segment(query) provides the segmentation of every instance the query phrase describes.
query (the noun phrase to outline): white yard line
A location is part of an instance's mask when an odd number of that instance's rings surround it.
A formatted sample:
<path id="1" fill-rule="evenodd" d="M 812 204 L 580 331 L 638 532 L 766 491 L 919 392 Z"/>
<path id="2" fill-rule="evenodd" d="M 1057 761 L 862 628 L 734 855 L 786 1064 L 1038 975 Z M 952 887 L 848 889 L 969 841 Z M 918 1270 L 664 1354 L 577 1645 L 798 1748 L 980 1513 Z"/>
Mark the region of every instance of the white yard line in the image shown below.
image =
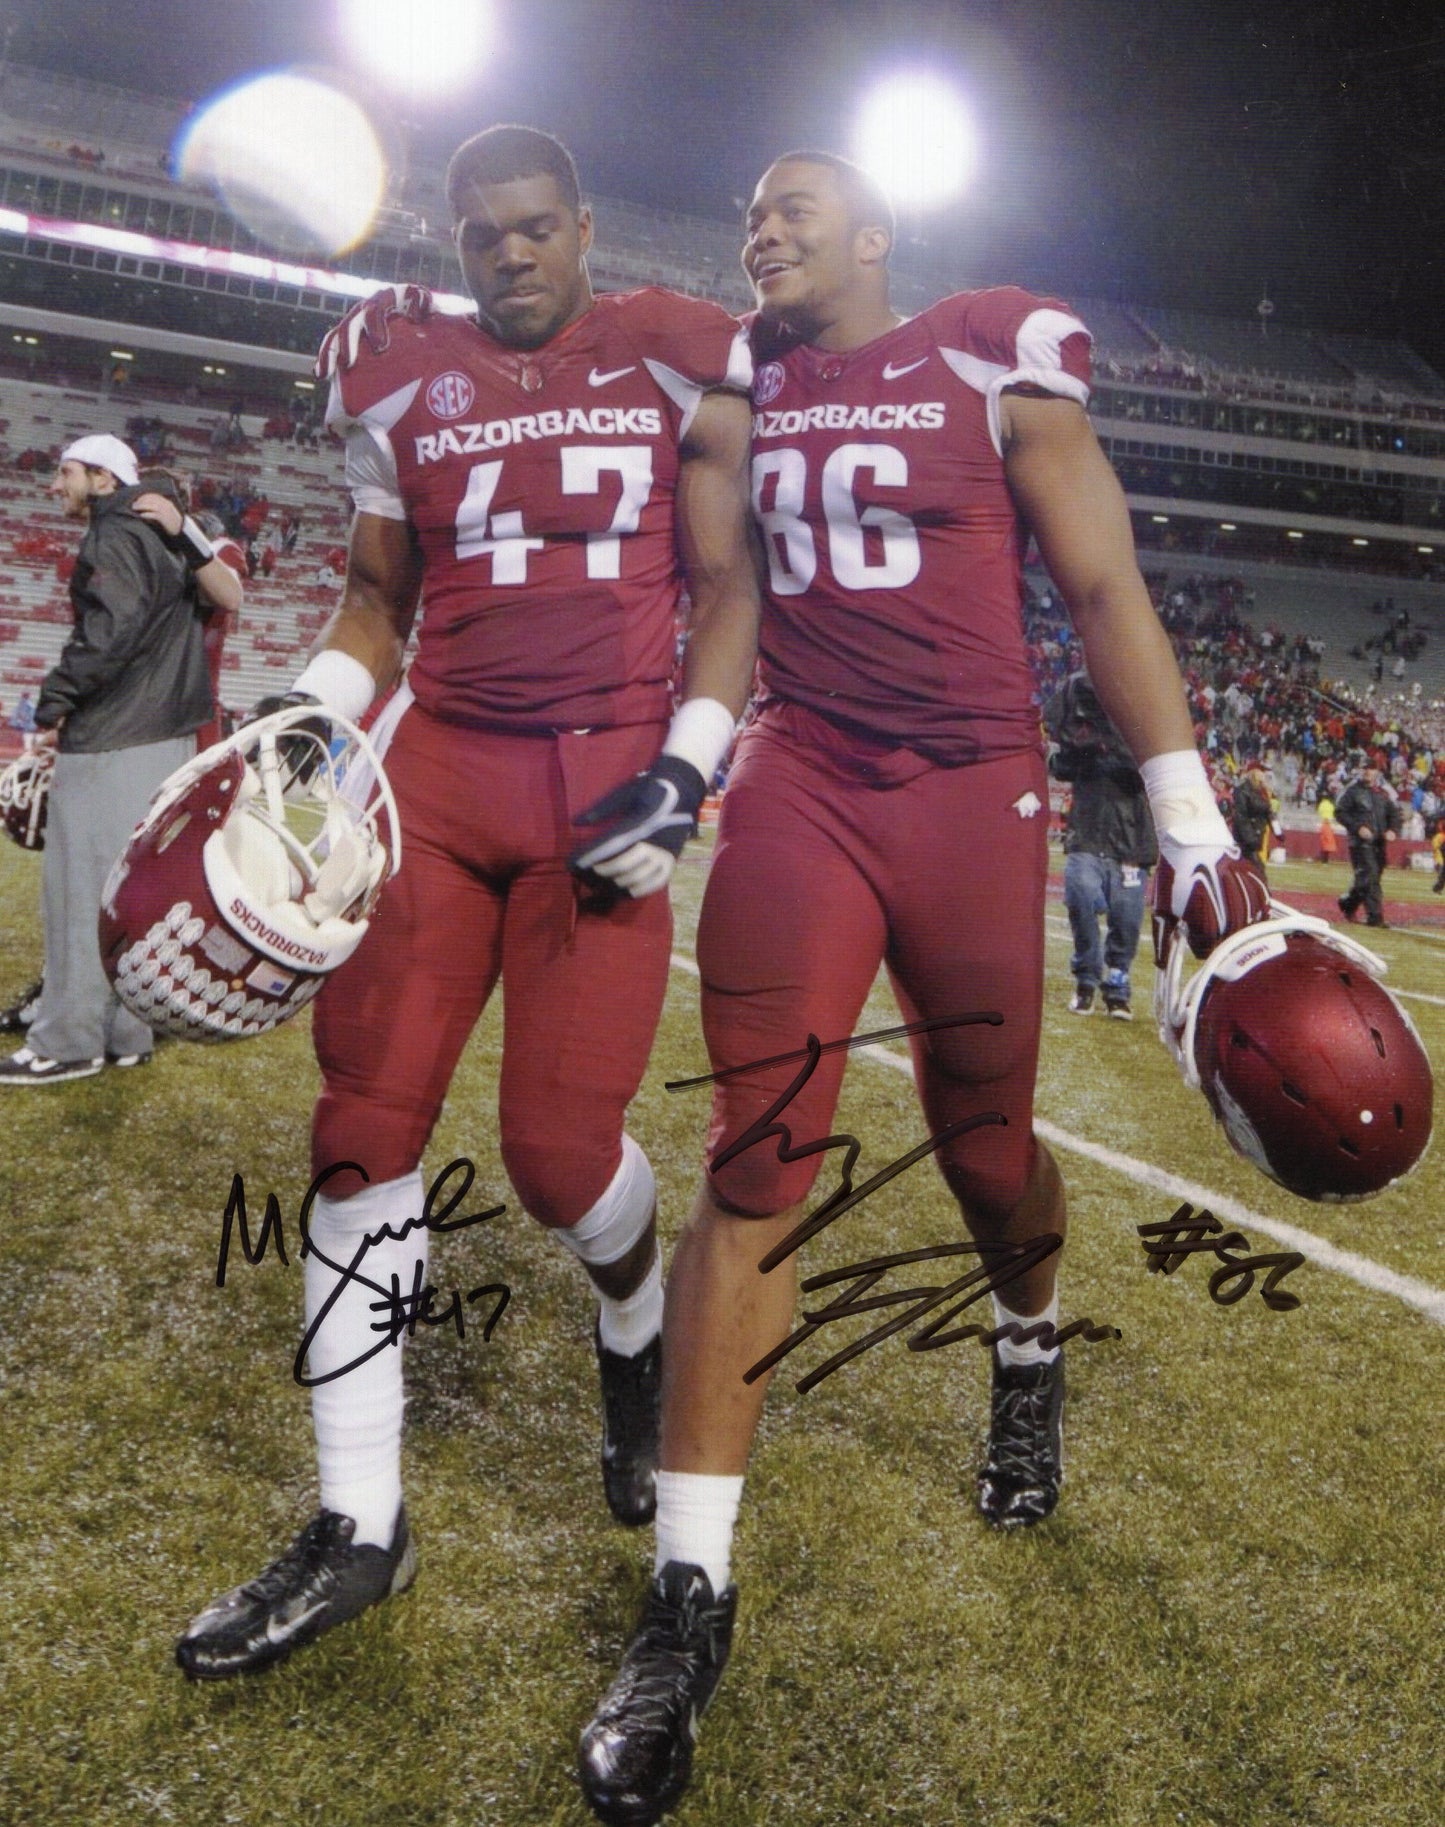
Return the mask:
<path id="1" fill-rule="evenodd" d="M 1139 1184 L 1207 1209 L 1222 1220 L 1266 1235 L 1284 1247 L 1302 1252 L 1309 1261 L 1348 1278 L 1371 1291 L 1392 1296 L 1445 1327 L 1445 1291 L 1399 1273 L 1354 1252 L 1339 1248 L 1307 1230 L 1267 1216 L 1220 1192 L 1068 1131 L 1037 1116 L 1034 1129 L 1051 1146 L 1085 1157 Z M 876 1044 L 854 1048 L 855 1055 L 912 1076 L 910 1057 Z M 696 977 L 698 971 L 695 961 L 674 951 L 672 966 Z M 1438 1002 L 1445 999 L 1431 997 L 1423 999 Z"/>

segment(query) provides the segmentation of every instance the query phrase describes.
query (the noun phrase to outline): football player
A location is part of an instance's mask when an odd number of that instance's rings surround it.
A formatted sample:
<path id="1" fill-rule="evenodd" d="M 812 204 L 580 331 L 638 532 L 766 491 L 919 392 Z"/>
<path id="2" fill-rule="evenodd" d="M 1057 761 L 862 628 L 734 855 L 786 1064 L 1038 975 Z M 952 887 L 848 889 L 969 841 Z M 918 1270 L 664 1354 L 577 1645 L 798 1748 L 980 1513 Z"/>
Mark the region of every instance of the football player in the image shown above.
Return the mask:
<path id="1" fill-rule="evenodd" d="M 414 1563 L 399 1471 L 403 1395 L 400 1349 L 376 1346 L 375 1287 L 422 1288 L 427 1248 L 420 1160 L 465 1042 L 499 979 L 506 984 L 499 1120 L 501 1157 L 521 1204 L 579 1258 L 598 1293 L 605 1496 L 619 1521 L 640 1525 L 653 1514 L 662 1296 L 652 1171 L 623 1121 L 646 1064 L 668 977 L 672 920 L 665 887 L 745 702 L 754 660 L 758 598 L 746 527 L 750 354 L 738 327 L 719 307 L 659 290 L 594 298 L 585 262 L 593 230 L 569 152 L 549 134 L 503 125 L 463 143 L 447 173 L 456 242 L 477 316 L 345 322 L 323 347 L 321 367 L 332 375 L 328 423 L 344 436 L 355 511 L 342 602 L 291 695 L 355 720 L 396 676 L 420 604 L 416 661 L 374 730 L 399 807 L 406 854 L 363 943 L 318 1002 L 314 1035 L 323 1079 L 312 1129 L 313 1172 L 345 1164 L 315 1201 L 304 1277 L 322 1506 L 286 1555 L 195 1618 L 176 1651 L 188 1675 L 216 1679 L 268 1663 L 410 1582 Z M 691 606 L 681 705 L 672 709 L 675 622 L 684 583 Z M 365 1282 L 336 1276 L 364 1250 Z"/>
<path id="2" fill-rule="evenodd" d="M 609 1822 L 653 1822 L 688 1781 L 695 1725 L 727 1658 L 738 1593 L 730 1581 L 730 1541 L 767 1380 L 743 1376 L 790 1332 L 797 1254 L 763 1274 L 759 1262 L 795 1228 L 822 1157 L 801 1145 L 829 1135 L 846 1052 L 826 1052 L 783 1116 L 798 1154 L 786 1161 L 776 1139 L 734 1147 L 795 1079 L 804 1039 L 850 1035 L 882 961 L 908 1021 L 997 1010 L 1003 1023 L 942 1027 L 911 1043 L 928 1133 L 987 1111 L 1005 1116 L 937 1147 L 939 1167 L 984 1258 L 1066 1228 L 1064 1191 L 1053 1159 L 1031 1129 L 1041 1007 L 1048 792 L 1020 614 L 1021 563 L 1029 530 L 1069 604 L 1101 702 L 1142 768 L 1163 853 L 1155 915 L 1160 934 L 1183 922 L 1196 952 L 1268 909 L 1262 878 L 1230 840 L 1196 752 L 1179 672 L 1136 565 L 1125 498 L 1088 424 L 1089 332 L 1065 305 L 1008 287 L 950 297 L 907 321 L 888 302 L 892 212 L 873 182 L 845 160 L 812 152 L 786 155 L 765 172 L 748 209 L 743 263 L 756 292 L 752 498 L 767 550 L 761 649 L 764 700 L 734 759 L 698 937 L 706 1038 L 716 1082 L 708 1169 L 669 1274 L 654 1586 L 619 1675 L 581 1738 L 580 1779 L 596 1813 Z M 995 1345 L 990 1433 L 977 1496 L 984 1518 L 1001 1529 L 1036 1524 L 1059 1498 L 1064 1374 L 1059 1346 L 1025 1332 Z M 1046 1256 L 993 1297 L 997 1326 L 1056 1321 L 1055 1256 Z"/>

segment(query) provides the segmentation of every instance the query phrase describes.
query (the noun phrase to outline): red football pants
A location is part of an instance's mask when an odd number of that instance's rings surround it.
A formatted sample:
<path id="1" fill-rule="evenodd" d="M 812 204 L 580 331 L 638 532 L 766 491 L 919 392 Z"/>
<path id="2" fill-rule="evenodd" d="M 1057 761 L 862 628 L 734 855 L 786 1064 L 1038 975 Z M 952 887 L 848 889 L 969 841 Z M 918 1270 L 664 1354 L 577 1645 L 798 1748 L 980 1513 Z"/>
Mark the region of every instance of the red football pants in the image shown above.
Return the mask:
<path id="1" fill-rule="evenodd" d="M 949 1027 L 912 1040 L 915 1075 L 930 1136 L 966 1116 L 998 1111 L 1007 1124 L 974 1128 L 938 1150 L 938 1162 L 954 1194 L 983 1218 L 1002 1219 L 1023 1197 L 1033 1165 L 1032 1105 L 1041 1021 L 1048 787 L 1041 757 L 1033 751 L 957 768 L 932 767 L 900 785 L 881 787 L 845 778 L 805 746 L 771 729 L 766 718 L 748 730 L 731 774 L 698 937 L 704 1031 L 714 1072 L 802 1048 L 810 1032 L 824 1042 L 850 1036 L 882 961 L 907 1022 L 994 1010 L 1003 1024 Z M 770 1138 L 752 1146 L 712 1174 L 712 1185 L 724 1204 L 748 1216 L 770 1215 L 804 1199 L 828 1153 L 785 1165 Z M 716 1083 L 708 1161 L 759 1118 L 800 1071 L 797 1061 Z M 780 1116 L 796 1146 L 828 1136 L 848 1055 L 829 1052 Z"/>
<path id="2" fill-rule="evenodd" d="M 505 989 L 498 1135 L 502 1160 L 523 1207 L 546 1225 L 569 1227 L 595 1203 L 617 1171 L 625 1113 L 646 1068 L 667 982 L 673 923 L 666 893 L 590 909 L 565 866 L 576 814 L 656 757 L 663 731 L 654 725 L 543 737 L 501 735 L 443 723 L 413 705 L 400 720 L 384 761 L 401 812 L 403 866 L 384 891 L 370 932 L 317 999 L 314 1034 L 324 1084 L 313 1118 L 312 1173 L 343 1160 L 360 1163 L 373 1184 L 398 1178 L 415 1168 L 438 1117 L 460 1054 L 499 977 Z M 327 1195 L 345 1198 L 364 1183 L 351 1173 L 328 1182 Z"/>

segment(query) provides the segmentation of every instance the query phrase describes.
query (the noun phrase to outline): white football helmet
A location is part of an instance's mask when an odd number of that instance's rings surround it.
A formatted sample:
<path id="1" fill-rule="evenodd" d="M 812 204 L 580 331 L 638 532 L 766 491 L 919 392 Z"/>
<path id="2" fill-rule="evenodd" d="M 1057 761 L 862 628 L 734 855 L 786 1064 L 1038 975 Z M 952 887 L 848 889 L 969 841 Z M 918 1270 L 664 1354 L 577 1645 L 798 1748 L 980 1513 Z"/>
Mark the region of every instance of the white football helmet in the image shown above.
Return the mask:
<path id="1" fill-rule="evenodd" d="M 184 1039 L 213 1041 L 258 1035 L 294 1015 L 357 948 L 384 882 L 401 866 L 401 834 L 395 802 L 375 750 L 361 730 L 337 716 L 302 705 L 251 722 L 177 771 L 163 785 L 106 882 L 100 914 L 100 953 L 121 1001 L 152 1028 Z"/>

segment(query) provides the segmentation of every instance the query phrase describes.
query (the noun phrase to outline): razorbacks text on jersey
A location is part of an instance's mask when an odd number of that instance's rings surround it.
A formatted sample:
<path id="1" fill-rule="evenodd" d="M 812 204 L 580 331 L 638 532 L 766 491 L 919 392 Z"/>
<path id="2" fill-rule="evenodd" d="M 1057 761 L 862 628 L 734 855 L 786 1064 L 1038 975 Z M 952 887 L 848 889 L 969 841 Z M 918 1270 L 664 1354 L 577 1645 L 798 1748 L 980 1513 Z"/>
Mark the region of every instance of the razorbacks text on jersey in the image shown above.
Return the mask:
<path id="1" fill-rule="evenodd" d="M 1025 387 L 1088 402 L 1090 335 L 1061 302 L 1007 287 L 951 296 L 860 348 L 843 353 L 786 344 L 769 360 L 765 326 L 754 325 L 752 501 L 763 531 L 769 577 L 760 639 L 763 683 L 770 694 L 950 764 L 1010 753 L 1038 743 L 1038 717 L 1021 628 L 1021 569 L 1025 538 L 1004 475 L 999 400 L 1005 387 Z"/>
<path id="2" fill-rule="evenodd" d="M 333 383 L 327 423 L 347 438 L 347 483 L 360 510 L 412 522 L 421 543 L 425 577 L 417 657 L 409 677 L 419 704 L 449 721 L 516 731 L 621 725 L 666 719 L 681 585 L 672 514 L 680 444 L 707 389 L 748 390 L 752 365 L 744 334 L 719 306 L 655 289 L 598 297 L 583 315 L 540 349 L 518 350 L 499 344 L 471 318 L 433 317 L 424 324 L 397 323 L 387 352 L 340 374 Z"/>

